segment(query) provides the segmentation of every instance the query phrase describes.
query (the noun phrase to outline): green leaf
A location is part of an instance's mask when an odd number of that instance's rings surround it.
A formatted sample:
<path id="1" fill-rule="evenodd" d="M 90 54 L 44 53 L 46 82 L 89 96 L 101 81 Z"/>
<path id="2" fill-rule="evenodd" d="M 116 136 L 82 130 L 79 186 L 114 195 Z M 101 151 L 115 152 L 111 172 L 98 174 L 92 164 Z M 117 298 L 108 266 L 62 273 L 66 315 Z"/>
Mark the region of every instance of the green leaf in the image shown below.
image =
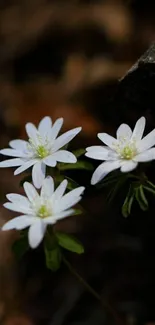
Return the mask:
<path id="1" fill-rule="evenodd" d="M 130 216 L 132 206 L 134 199 L 134 195 L 132 196 L 131 197 L 128 203 L 128 213 Z"/>
<path id="2" fill-rule="evenodd" d="M 141 197 L 145 205 L 148 206 L 148 202 L 145 195 L 143 190 L 143 186 L 141 184 L 139 188 Z"/>
<path id="3" fill-rule="evenodd" d="M 47 268 L 53 271 L 57 271 L 60 268 L 62 257 L 60 248 L 57 245 L 55 248 L 51 249 L 49 249 L 45 244 L 44 249 L 45 253 L 46 263 Z"/>
<path id="4" fill-rule="evenodd" d="M 143 211 L 146 211 L 148 208 L 148 203 L 145 202 L 145 200 L 143 200 L 143 196 L 141 196 L 141 192 L 140 187 L 139 187 L 135 189 L 135 197 L 140 207 Z"/>
<path id="5" fill-rule="evenodd" d="M 77 215 L 79 215 L 83 213 L 84 212 L 80 209 L 74 209 L 75 213 L 74 211 L 74 216 Z"/>
<path id="6" fill-rule="evenodd" d="M 126 178 L 124 175 L 121 177 L 120 178 L 113 187 L 109 194 L 108 195 L 107 199 L 109 204 L 110 203 L 111 203 L 114 198 L 117 194 L 117 193 L 119 190 L 124 184 L 126 180 Z"/>
<path id="7" fill-rule="evenodd" d="M 150 185 L 148 186 L 155 190 L 155 184 L 151 183 L 153 182 L 147 181 L 146 183 Z"/>
<path id="8" fill-rule="evenodd" d="M 147 186 L 143 186 L 144 189 L 149 192 L 153 194 L 154 196 L 155 194 L 155 189 L 153 189 Z"/>
<path id="9" fill-rule="evenodd" d="M 85 154 L 86 150 L 82 148 L 81 149 L 75 150 L 72 152 L 76 157 L 77 158 L 78 158 L 83 155 Z"/>
<path id="10" fill-rule="evenodd" d="M 129 216 L 131 212 L 131 208 L 133 203 L 134 198 L 134 194 L 132 186 L 130 184 L 130 187 L 127 195 L 125 199 L 124 203 L 122 207 L 122 213 L 124 217 L 128 217 Z"/>
<path id="11" fill-rule="evenodd" d="M 27 235 L 25 237 L 25 235 L 23 236 L 18 240 L 13 243 L 12 248 L 13 251 L 17 258 L 18 259 L 20 259 L 29 249 L 29 245 Z"/>
<path id="12" fill-rule="evenodd" d="M 122 214 L 124 217 L 128 217 L 129 213 L 128 208 L 128 197 L 126 197 L 122 207 Z"/>
<path id="13" fill-rule="evenodd" d="M 70 235 L 64 233 L 58 232 L 55 233 L 55 234 L 57 238 L 59 245 L 64 248 L 70 251 L 74 252 L 78 254 L 80 254 L 84 253 L 84 248 L 82 244 L 74 237 Z"/>
<path id="14" fill-rule="evenodd" d="M 92 171 L 94 169 L 92 164 L 90 162 L 84 161 L 78 161 L 75 163 L 70 163 L 66 164 L 64 163 L 60 163 L 58 164 L 58 168 L 60 171 L 64 170 L 62 171 L 66 170 L 77 169 L 82 170 L 80 169 L 88 170 Z"/>

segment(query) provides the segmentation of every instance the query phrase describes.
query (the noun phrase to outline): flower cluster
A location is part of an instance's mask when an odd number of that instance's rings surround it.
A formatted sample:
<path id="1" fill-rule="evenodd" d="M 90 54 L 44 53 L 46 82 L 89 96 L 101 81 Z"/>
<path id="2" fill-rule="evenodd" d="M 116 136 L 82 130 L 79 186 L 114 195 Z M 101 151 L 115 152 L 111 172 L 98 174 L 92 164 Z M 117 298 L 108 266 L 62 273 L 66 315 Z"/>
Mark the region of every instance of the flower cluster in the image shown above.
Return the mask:
<path id="1" fill-rule="evenodd" d="M 58 136 L 63 123 L 63 118 L 58 118 L 53 125 L 50 117 L 46 117 L 42 119 L 37 128 L 33 123 L 26 123 L 26 132 L 28 136 L 28 141 L 18 139 L 9 142 L 10 148 L 1 150 L 0 153 L 3 155 L 14 157 L 14 158 L 2 161 L 0 167 L 19 167 L 15 170 L 14 175 L 19 174 L 32 166 L 32 177 L 33 185 L 25 181 L 23 185 L 27 197 L 17 194 L 12 193 L 7 195 L 7 199 L 11 201 L 4 204 L 5 209 L 6 208 L 23 214 L 7 222 L 2 228 L 2 230 L 7 230 L 14 229 L 21 230 L 29 227 L 28 237 L 31 248 L 36 248 L 42 240 L 46 231 L 47 225 L 53 225 L 59 220 L 74 214 L 75 210 L 71 208 L 81 200 L 81 195 L 84 191 L 84 187 L 79 187 L 64 195 L 67 187 L 67 180 L 64 179 L 54 192 L 54 181 L 52 177 L 46 176 L 46 166 L 56 168 L 57 162 L 68 163 L 72 164 L 77 162 L 77 159 L 74 154 L 64 148 L 81 130 L 80 126 L 63 134 Z M 39 195 L 36 189 L 41 189 Z"/>
<path id="2" fill-rule="evenodd" d="M 1 150 L 0 153 L 13 158 L 0 162 L 0 167 L 19 167 L 15 170 L 14 175 L 19 174 L 32 167 L 32 179 L 33 185 L 25 181 L 23 185 L 26 196 L 12 193 L 7 195 L 8 202 L 4 204 L 5 208 L 18 212 L 20 215 L 7 222 L 2 228 L 2 230 L 8 230 L 12 229 L 21 230 L 29 227 L 28 234 L 29 245 L 33 248 L 37 247 L 43 239 L 48 225 L 53 225 L 61 219 L 75 214 L 74 206 L 80 201 L 85 188 L 81 186 L 64 194 L 67 189 L 68 182 L 65 178 L 55 189 L 54 179 L 50 176 L 46 176 L 46 166 L 52 167 L 54 171 L 58 163 L 64 163 L 75 164 L 77 160 L 76 156 L 71 152 L 65 149 L 67 144 L 81 131 L 81 127 L 78 127 L 58 136 L 63 123 L 63 118 L 58 118 L 54 124 L 49 116 L 42 119 L 37 128 L 31 123 L 26 123 L 26 130 L 28 137 L 28 141 L 18 139 L 9 142 L 10 148 Z M 121 124 L 116 133 L 116 139 L 106 133 L 98 133 L 98 137 L 105 145 L 86 147 L 86 157 L 103 161 L 94 172 L 92 176 L 91 183 L 93 185 L 99 182 L 109 173 L 120 168 L 121 172 L 125 173 L 135 169 L 139 162 L 147 162 L 155 159 L 155 129 L 142 139 L 146 121 L 142 116 L 137 122 L 133 131 L 127 124 Z M 40 194 L 35 190 L 40 188 Z"/>

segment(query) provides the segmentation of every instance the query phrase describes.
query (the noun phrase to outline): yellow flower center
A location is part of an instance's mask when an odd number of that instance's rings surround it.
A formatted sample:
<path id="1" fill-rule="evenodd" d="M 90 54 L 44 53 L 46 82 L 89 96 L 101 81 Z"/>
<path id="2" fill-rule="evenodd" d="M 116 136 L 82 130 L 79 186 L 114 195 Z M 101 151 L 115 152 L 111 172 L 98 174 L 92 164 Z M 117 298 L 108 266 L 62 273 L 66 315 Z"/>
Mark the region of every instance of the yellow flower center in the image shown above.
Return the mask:
<path id="1" fill-rule="evenodd" d="M 37 155 L 41 158 L 46 158 L 44 157 L 48 156 L 49 152 L 48 154 L 48 150 L 42 145 L 39 145 L 36 149 Z"/>
<path id="2" fill-rule="evenodd" d="M 46 205 L 41 205 L 38 211 L 38 215 L 40 218 L 44 218 L 48 217 L 49 213 L 48 209 L 47 209 Z"/>
<path id="3" fill-rule="evenodd" d="M 137 152 L 136 143 L 133 139 L 131 142 L 126 143 L 124 142 L 128 142 L 126 140 L 126 138 L 121 138 L 120 137 L 119 142 L 116 146 L 115 144 L 115 149 L 116 151 L 119 155 L 121 159 L 130 160 L 135 156 L 137 155 Z"/>
<path id="4" fill-rule="evenodd" d="M 35 154 L 36 158 L 40 158 L 42 159 L 46 157 L 50 154 L 50 152 L 47 148 L 48 143 L 47 141 L 43 144 L 42 145 L 43 141 L 42 139 L 38 134 L 38 143 L 39 141 L 38 147 L 33 140 L 33 139 L 30 138 L 29 141 L 28 149 L 33 150 L 34 154 Z"/>
<path id="5" fill-rule="evenodd" d="M 136 148 L 132 146 L 128 146 L 130 145 L 127 146 L 126 145 L 120 153 L 121 154 L 121 158 L 128 160 L 132 159 L 136 154 Z"/>

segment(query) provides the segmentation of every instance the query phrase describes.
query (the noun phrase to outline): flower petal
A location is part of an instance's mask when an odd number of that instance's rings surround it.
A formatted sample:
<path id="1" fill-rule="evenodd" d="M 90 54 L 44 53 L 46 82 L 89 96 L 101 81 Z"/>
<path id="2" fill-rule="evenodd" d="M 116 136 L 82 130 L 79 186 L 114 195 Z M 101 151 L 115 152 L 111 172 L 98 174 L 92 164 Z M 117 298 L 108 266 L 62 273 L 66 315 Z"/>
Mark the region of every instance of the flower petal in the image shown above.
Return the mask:
<path id="1" fill-rule="evenodd" d="M 139 154 L 133 158 L 134 161 L 141 162 L 147 162 L 155 159 L 155 148 L 150 148 L 152 149 L 149 149 Z"/>
<path id="2" fill-rule="evenodd" d="M 14 167 L 19 166 L 23 164 L 23 160 L 22 160 L 18 158 L 13 158 L 15 159 L 10 159 L 0 162 L 0 167 Z"/>
<path id="3" fill-rule="evenodd" d="M 29 208 L 30 204 L 29 200 L 24 196 L 19 194 L 11 193 L 6 195 L 7 199 L 13 203 L 18 203 L 16 204 L 22 205 Z"/>
<path id="4" fill-rule="evenodd" d="M 68 217 L 72 215 L 74 215 L 75 211 L 74 209 L 68 209 L 68 210 L 60 212 L 57 216 L 53 216 L 55 217 L 57 221 L 66 217 Z M 81 197 L 78 197 L 79 201 L 81 200 Z"/>
<path id="5" fill-rule="evenodd" d="M 133 170 L 137 167 L 138 163 L 134 161 L 130 160 L 126 160 L 128 161 L 124 161 L 121 166 L 121 172 L 128 172 Z"/>
<path id="6" fill-rule="evenodd" d="M 106 133 L 98 133 L 98 135 L 97 135 L 99 139 L 112 149 L 115 150 L 115 146 L 118 145 L 118 140 Z"/>
<path id="7" fill-rule="evenodd" d="M 95 146 L 91 147 L 88 147 L 86 150 L 88 151 L 85 153 L 85 157 L 86 156 L 90 158 L 101 160 L 105 160 L 108 156 L 109 154 L 109 150 L 108 150 L 105 148 L 101 146 Z"/>
<path id="8" fill-rule="evenodd" d="M 48 217 L 43 219 L 43 221 L 46 225 L 50 224 L 48 225 L 52 225 L 56 223 L 57 219 L 58 218 L 54 216 L 50 216 Z"/>
<path id="9" fill-rule="evenodd" d="M 50 198 L 52 195 L 54 191 L 54 182 L 52 177 L 49 176 L 45 178 L 43 182 L 43 184 L 41 190 L 41 197 L 46 198 Z"/>
<path id="10" fill-rule="evenodd" d="M 12 211 L 18 212 L 31 215 L 33 214 L 33 212 L 31 208 L 21 204 L 20 206 L 16 201 L 16 203 L 12 203 L 8 202 L 6 203 L 4 203 L 3 206 L 8 209 Z"/>
<path id="11" fill-rule="evenodd" d="M 126 124 L 121 124 L 117 130 L 116 135 L 117 133 L 117 138 L 119 141 L 122 137 L 123 138 L 128 141 L 128 139 L 129 141 L 132 135 L 132 131 L 130 127 Z"/>
<path id="12" fill-rule="evenodd" d="M 141 117 L 136 123 L 133 131 L 131 139 L 141 140 L 142 137 L 144 132 L 146 120 L 145 117 Z"/>
<path id="13" fill-rule="evenodd" d="M 52 125 L 52 121 L 50 117 L 47 116 L 43 118 L 40 122 L 38 128 L 38 130 L 42 137 L 44 138 L 49 135 L 49 134 L 51 130 Z"/>
<path id="14" fill-rule="evenodd" d="M 54 216 L 48 217 L 43 220 L 46 224 L 55 224 L 57 221 L 66 217 L 68 217 L 72 215 L 74 215 L 75 210 L 73 209 L 68 209 L 68 210 L 61 212 L 58 214 Z"/>
<path id="15" fill-rule="evenodd" d="M 77 127 L 79 128 L 76 128 L 66 132 L 57 138 L 54 143 L 53 148 L 53 152 L 54 152 L 58 150 L 64 146 L 68 143 L 80 132 L 82 128 L 81 127 Z"/>
<path id="16" fill-rule="evenodd" d="M 63 124 L 63 118 L 60 118 L 56 120 L 52 127 L 50 135 L 51 140 L 55 140 L 60 131 L 61 128 Z"/>
<path id="17" fill-rule="evenodd" d="M 51 155 L 43 159 L 43 161 L 47 166 L 51 167 L 55 167 L 57 163 L 56 161 L 53 157 L 53 155 Z"/>
<path id="18" fill-rule="evenodd" d="M 28 142 L 23 140 L 17 139 L 18 140 L 13 140 L 9 142 L 9 145 L 14 149 L 18 150 L 22 150 L 22 151 L 27 149 Z"/>
<path id="19" fill-rule="evenodd" d="M 52 200 L 54 201 L 55 200 L 57 201 L 61 199 L 61 198 L 65 192 L 67 187 L 68 182 L 65 178 L 65 181 L 64 179 L 56 189 L 52 196 Z"/>
<path id="20" fill-rule="evenodd" d="M 29 244 L 31 248 L 36 248 L 41 242 L 44 236 L 46 229 L 46 225 L 41 219 L 37 218 L 37 220 L 34 224 L 33 223 L 29 229 L 28 236 Z"/>
<path id="21" fill-rule="evenodd" d="M 86 150 L 87 152 L 92 151 L 96 152 L 96 151 L 104 149 L 107 153 L 107 151 L 110 152 L 108 151 L 112 149 L 110 149 L 106 146 L 101 146 L 103 145 L 99 146 L 101 145 L 97 145 L 95 146 L 91 146 L 86 148 Z"/>
<path id="22" fill-rule="evenodd" d="M 146 136 L 141 140 L 139 142 L 137 145 L 138 147 L 138 151 L 139 153 L 146 150 L 151 148 L 151 147 L 155 145 L 155 129 L 153 130 Z"/>
<path id="23" fill-rule="evenodd" d="M 67 209 L 73 206 L 81 200 L 81 195 L 84 191 L 85 189 L 86 188 L 81 186 L 71 191 L 63 196 L 58 202 L 54 202 L 54 213 L 55 211 L 59 212 Z M 55 209 L 56 207 L 56 211 Z"/>
<path id="24" fill-rule="evenodd" d="M 92 176 L 91 183 L 93 185 L 94 185 L 100 181 L 109 173 L 114 170 L 119 168 L 121 164 L 119 160 L 117 161 L 108 161 L 104 162 L 97 167 L 97 168 L 94 172 Z"/>
<path id="25" fill-rule="evenodd" d="M 56 152 L 52 155 L 52 156 L 55 160 L 59 162 L 70 163 L 76 163 L 77 161 L 77 157 L 76 159 L 75 155 L 70 152 L 66 150 L 60 150 Z"/>
<path id="26" fill-rule="evenodd" d="M 33 166 L 32 173 L 32 179 L 34 184 L 36 188 L 40 188 L 42 185 L 44 178 L 45 178 L 46 166 L 45 164 L 39 161 L 40 162 L 38 162 Z"/>
<path id="27" fill-rule="evenodd" d="M 33 142 L 37 145 L 39 144 L 38 133 L 38 131 L 34 124 L 30 123 L 27 123 L 26 126 L 25 126 L 28 137 L 33 140 Z"/>
<path id="28" fill-rule="evenodd" d="M 34 202 L 35 199 L 39 197 L 39 195 L 35 188 L 32 184 L 28 182 L 24 182 L 23 186 L 26 194 L 28 198 L 28 199 L 30 202 Z"/>
<path id="29" fill-rule="evenodd" d="M 14 229 L 21 230 L 26 228 L 31 225 L 34 221 L 34 218 L 30 216 L 24 215 L 20 216 L 19 216 L 10 220 L 2 226 L 2 230 L 10 230 Z"/>
<path id="30" fill-rule="evenodd" d="M 19 150 L 13 149 L 11 149 L 7 148 L 9 149 L 4 149 L 0 150 L 0 154 L 8 156 L 17 157 L 21 157 L 21 158 L 26 156 L 27 155 L 23 152 Z"/>
<path id="31" fill-rule="evenodd" d="M 37 163 L 39 161 L 36 159 L 32 159 L 34 160 L 30 160 L 21 164 L 23 165 L 21 166 L 15 170 L 14 175 L 17 175 L 21 173 L 29 168 L 33 165 Z"/>

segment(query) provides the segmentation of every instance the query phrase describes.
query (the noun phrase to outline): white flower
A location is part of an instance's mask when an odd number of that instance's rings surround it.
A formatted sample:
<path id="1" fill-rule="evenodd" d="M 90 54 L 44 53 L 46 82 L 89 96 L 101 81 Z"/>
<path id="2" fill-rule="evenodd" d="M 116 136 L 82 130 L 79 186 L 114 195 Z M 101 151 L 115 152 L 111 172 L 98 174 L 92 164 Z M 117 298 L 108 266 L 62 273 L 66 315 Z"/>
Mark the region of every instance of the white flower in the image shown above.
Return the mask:
<path id="1" fill-rule="evenodd" d="M 36 188 L 40 188 L 45 177 L 46 169 L 46 165 L 52 167 L 56 166 L 57 162 L 70 163 L 76 163 L 77 159 L 72 153 L 66 150 L 59 150 L 63 147 L 68 143 L 81 131 L 81 127 L 76 128 L 66 132 L 57 138 L 57 136 L 62 126 L 63 122 L 63 118 L 57 119 L 53 125 L 50 117 L 46 117 L 41 120 L 37 129 L 34 124 L 30 123 L 26 123 L 26 131 L 29 138 L 29 141 L 19 140 L 14 140 L 9 142 L 10 148 L 1 150 L 0 153 L 7 156 L 16 157 L 16 158 L 11 159 L 0 162 L 0 167 L 11 167 L 20 166 L 15 170 L 14 175 L 19 174 L 32 166 L 33 166 L 32 173 L 32 179 L 34 184 Z"/>
<path id="2" fill-rule="evenodd" d="M 141 117 L 137 122 L 133 131 L 133 133 L 131 129 L 127 124 L 121 124 L 116 133 L 117 137 L 116 139 L 106 133 L 99 133 L 98 138 L 108 146 L 94 146 L 86 148 L 87 151 L 85 155 L 91 158 L 101 160 L 106 160 L 94 171 L 91 181 L 92 186 L 97 183 L 103 179 L 107 174 L 116 169 L 120 168 L 122 172 L 128 172 L 136 168 L 139 162 L 147 162 L 155 159 L 155 148 L 151 147 L 155 145 L 155 129 L 142 139 L 145 127 L 145 123 L 146 121 L 144 117 Z"/>
<path id="3" fill-rule="evenodd" d="M 71 191 L 64 195 L 65 191 L 67 187 L 67 180 L 65 180 L 59 185 L 54 192 L 54 183 L 53 178 L 48 176 L 48 177 L 44 179 L 42 187 L 39 195 L 35 188 L 31 183 L 25 182 L 24 185 L 24 189 L 27 197 L 17 194 L 9 194 L 5 197 L 11 202 L 4 203 L 4 207 L 10 210 L 18 212 L 23 214 L 9 221 L 3 225 L 2 230 L 9 230 L 13 229 L 20 230 L 30 227 L 28 234 L 29 245 L 33 248 L 35 248 L 39 245 L 43 238 L 47 227 L 47 225 L 51 225 L 55 224 L 59 220 L 74 214 L 75 209 L 69 209 L 76 204 L 81 200 L 81 195 L 85 188 L 83 187 L 79 187 Z"/>

